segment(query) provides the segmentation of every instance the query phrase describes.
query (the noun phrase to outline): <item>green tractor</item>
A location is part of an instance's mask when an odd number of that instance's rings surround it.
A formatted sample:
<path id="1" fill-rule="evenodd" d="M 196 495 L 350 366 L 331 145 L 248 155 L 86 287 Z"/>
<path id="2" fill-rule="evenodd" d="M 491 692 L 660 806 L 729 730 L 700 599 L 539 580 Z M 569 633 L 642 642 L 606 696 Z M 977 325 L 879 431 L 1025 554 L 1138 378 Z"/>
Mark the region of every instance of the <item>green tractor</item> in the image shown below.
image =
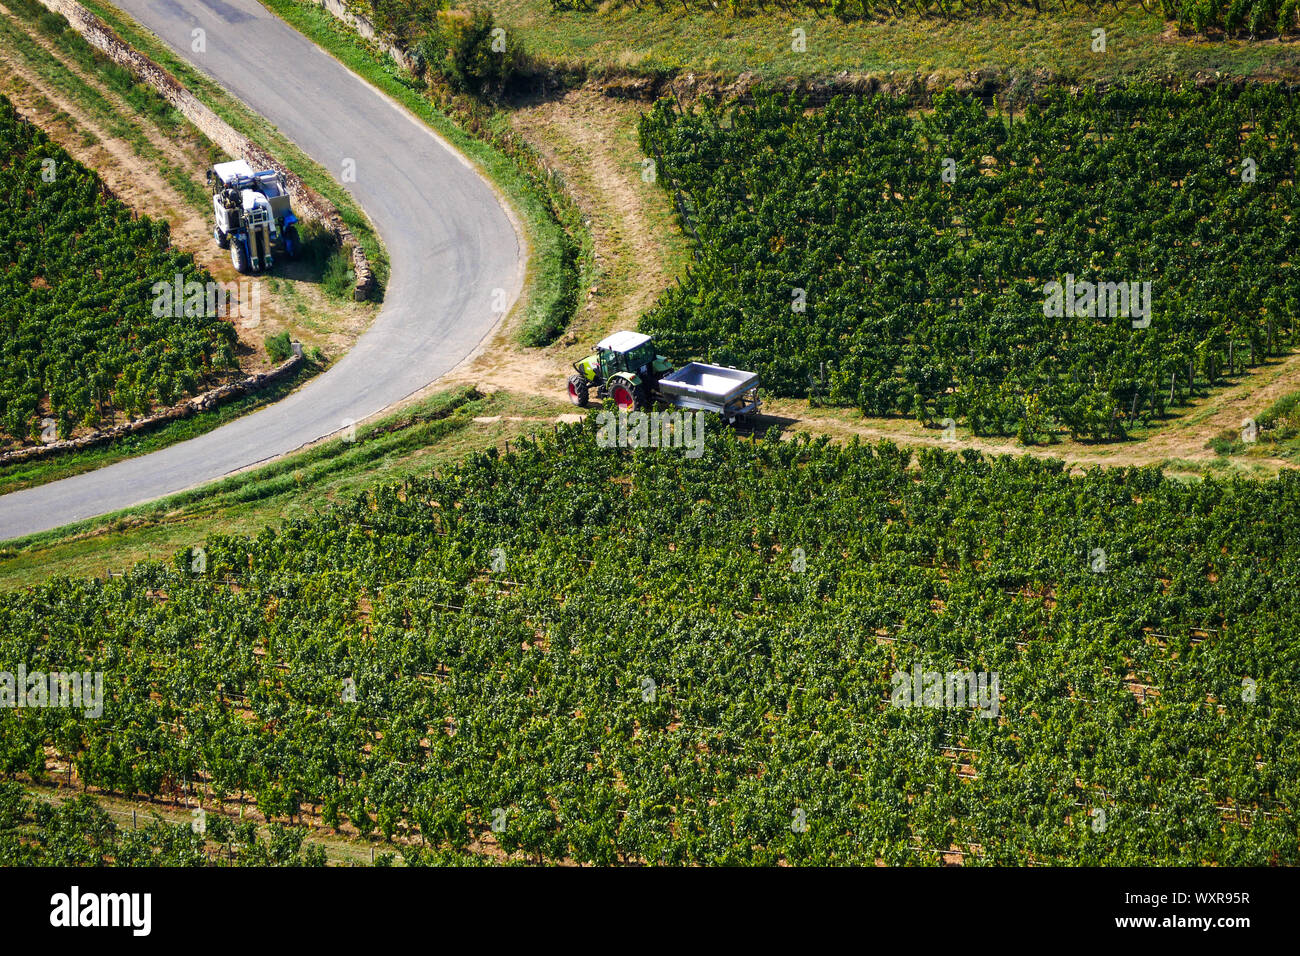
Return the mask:
<path id="1" fill-rule="evenodd" d="M 717 414 L 729 423 L 760 413 L 759 374 L 729 367 L 693 361 L 679 369 L 657 352 L 650 336 L 630 331 L 617 331 L 598 343 L 590 355 L 574 364 L 575 373 L 568 378 L 568 394 L 571 402 L 580 407 L 588 406 L 593 389 L 598 399 L 611 398 L 621 411 L 635 412 L 659 403 L 683 409 Z"/>
<path id="2" fill-rule="evenodd" d="M 580 407 L 587 407 L 593 390 L 598 399 L 611 398 L 620 409 L 630 412 L 646 408 L 654 398 L 659 379 L 674 371 L 672 363 L 656 353 L 652 340 L 648 335 L 630 331 L 618 331 L 599 342 L 591 354 L 574 365 L 575 373 L 568 378 L 568 394 L 571 402 Z"/>

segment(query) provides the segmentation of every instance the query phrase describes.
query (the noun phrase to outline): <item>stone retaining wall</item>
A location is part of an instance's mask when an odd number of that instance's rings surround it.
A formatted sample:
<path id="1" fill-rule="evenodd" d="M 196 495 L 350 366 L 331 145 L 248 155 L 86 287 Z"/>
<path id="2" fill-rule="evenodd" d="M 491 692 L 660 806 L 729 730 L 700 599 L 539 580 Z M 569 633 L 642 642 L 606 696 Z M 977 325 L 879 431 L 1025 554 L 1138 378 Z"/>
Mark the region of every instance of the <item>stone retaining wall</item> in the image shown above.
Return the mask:
<path id="1" fill-rule="evenodd" d="M 365 39 L 374 43 L 383 49 L 391 58 L 408 71 L 413 72 L 413 61 L 404 50 L 386 37 L 381 37 L 378 31 L 366 17 L 349 11 L 342 0 L 313 0 L 326 11 L 349 26 Z"/>
<path id="2" fill-rule="evenodd" d="M 295 371 L 304 359 L 298 349 L 292 357 L 274 369 L 248 376 L 240 381 L 222 385 L 154 414 L 74 438 L 19 448 L 0 454 L 0 466 L 29 461 L 66 451 L 79 450 L 143 431 L 202 412 L 211 410 L 229 399 L 255 392 Z"/>

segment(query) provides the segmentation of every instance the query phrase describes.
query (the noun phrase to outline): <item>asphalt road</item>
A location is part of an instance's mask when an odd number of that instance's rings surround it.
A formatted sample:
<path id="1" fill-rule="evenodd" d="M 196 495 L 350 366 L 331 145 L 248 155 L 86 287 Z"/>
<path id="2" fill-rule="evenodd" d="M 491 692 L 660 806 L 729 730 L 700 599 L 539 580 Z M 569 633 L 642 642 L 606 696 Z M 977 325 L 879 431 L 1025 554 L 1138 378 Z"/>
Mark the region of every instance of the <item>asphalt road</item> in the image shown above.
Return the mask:
<path id="1" fill-rule="evenodd" d="M 271 122 L 341 182 L 347 159 L 355 162 L 355 180 L 344 184 L 371 218 L 387 247 L 392 270 L 382 310 L 351 351 L 332 368 L 278 403 L 191 440 L 91 472 L 0 497 L 0 540 L 10 539 L 125 508 L 190 488 L 286 453 L 346 428 L 428 385 L 473 351 L 498 320 L 499 288 L 511 305 L 521 289 L 526 263 L 525 245 L 492 187 L 442 138 L 253 0 L 114 0 L 115 4 L 160 37 L 170 47 Z M 206 53 L 191 52 L 192 29 L 206 30 Z"/>

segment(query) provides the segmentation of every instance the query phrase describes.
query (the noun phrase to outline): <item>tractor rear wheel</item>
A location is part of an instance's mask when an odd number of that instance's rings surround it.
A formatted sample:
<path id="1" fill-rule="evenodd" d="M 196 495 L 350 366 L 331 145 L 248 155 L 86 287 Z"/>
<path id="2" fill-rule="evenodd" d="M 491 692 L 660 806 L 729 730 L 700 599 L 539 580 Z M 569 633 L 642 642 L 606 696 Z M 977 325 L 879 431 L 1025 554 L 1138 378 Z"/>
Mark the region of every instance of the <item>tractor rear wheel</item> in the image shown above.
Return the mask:
<path id="1" fill-rule="evenodd" d="M 619 409 L 630 413 L 636 411 L 643 403 L 639 394 L 640 390 L 626 381 L 618 380 L 613 383 L 610 394 Z"/>
<path id="2" fill-rule="evenodd" d="M 587 407 L 589 400 L 589 385 L 586 379 L 578 373 L 574 373 L 569 377 L 567 385 L 569 400 L 578 407 Z"/>
<path id="3" fill-rule="evenodd" d="M 242 274 L 246 274 L 250 272 L 250 264 L 247 250 L 243 241 L 235 238 L 230 244 L 231 257 L 232 263 L 237 272 Z"/>

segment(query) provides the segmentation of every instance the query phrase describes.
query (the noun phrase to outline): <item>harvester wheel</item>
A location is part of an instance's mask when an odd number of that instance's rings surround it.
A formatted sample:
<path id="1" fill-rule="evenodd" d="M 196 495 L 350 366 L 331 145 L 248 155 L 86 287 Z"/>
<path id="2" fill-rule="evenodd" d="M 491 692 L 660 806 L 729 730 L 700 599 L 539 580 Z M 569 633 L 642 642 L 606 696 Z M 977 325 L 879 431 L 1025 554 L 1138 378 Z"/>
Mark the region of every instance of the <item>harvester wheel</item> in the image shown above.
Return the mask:
<path id="1" fill-rule="evenodd" d="M 579 407 L 587 407 L 589 400 L 589 382 L 577 372 L 569 376 L 567 388 L 569 399 L 573 404 Z"/>
<path id="2" fill-rule="evenodd" d="M 227 249 L 230 244 L 229 235 L 219 230 L 221 229 L 214 228 L 214 238 L 219 248 L 223 249 Z"/>
<path id="3" fill-rule="evenodd" d="M 298 259 L 301 253 L 301 247 L 298 230 L 295 225 L 289 225 L 283 230 L 283 235 L 286 253 L 288 258 L 292 260 Z"/>
<path id="4" fill-rule="evenodd" d="M 235 240 L 230 243 L 231 258 L 232 263 L 237 272 L 242 274 L 246 274 L 250 272 L 250 265 L 247 251 L 243 242 L 239 240 Z"/>
<path id="5" fill-rule="evenodd" d="M 613 383 L 610 391 L 610 395 L 619 409 L 630 413 L 636 411 L 642 403 L 639 390 L 626 381 L 618 380 Z"/>

